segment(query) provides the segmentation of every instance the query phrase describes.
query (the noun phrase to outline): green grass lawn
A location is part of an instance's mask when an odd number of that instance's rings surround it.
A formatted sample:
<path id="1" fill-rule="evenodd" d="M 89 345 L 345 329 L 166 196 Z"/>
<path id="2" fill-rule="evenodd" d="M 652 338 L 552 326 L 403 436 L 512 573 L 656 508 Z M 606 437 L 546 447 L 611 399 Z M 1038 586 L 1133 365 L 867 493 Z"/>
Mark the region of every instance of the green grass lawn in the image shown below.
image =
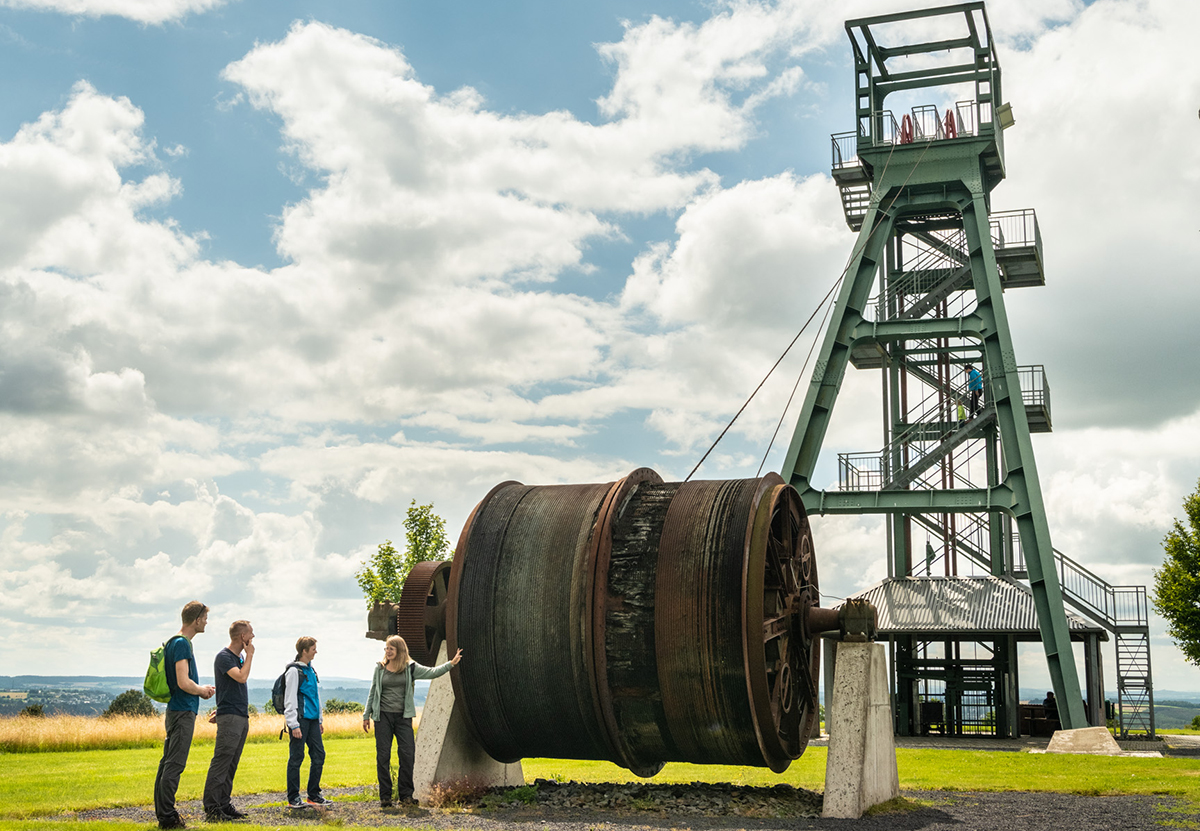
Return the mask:
<path id="1" fill-rule="evenodd" d="M 1165 794 L 1200 803 L 1200 768 L 1187 758 L 1126 758 L 901 748 L 897 752 L 901 786 L 905 790 L 1048 791 L 1087 794 Z M 0 755 L 0 824 L 4 829 L 50 831 L 57 823 L 20 821 L 80 809 L 150 804 L 160 750 L 136 749 Z M 716 781 L 768 786 L 783 783 L 822 791 L 826 749 L 814 746 L 782 776 L 763 768 L 669 764 L 652 782 Z M 371 739 L 332 738 L 326 742 L 327 758 L 322 783 L 329 788 L 374 784 L 374 744 Z M 235 784 L 235 795 L 283 790 L 287 745 L 282 743 L 246 745 Z M 527 782 L 537 778 L 595 781 L 633 781 L 637 777 L 611 763 L 536 759 L 523 762 Z M 212 744 L 195 746 L 178 792 L 181 800 L 201 798 Z M 139 826 L 119 823 L 96 823 L 99 831 L 124 831 Z"/>

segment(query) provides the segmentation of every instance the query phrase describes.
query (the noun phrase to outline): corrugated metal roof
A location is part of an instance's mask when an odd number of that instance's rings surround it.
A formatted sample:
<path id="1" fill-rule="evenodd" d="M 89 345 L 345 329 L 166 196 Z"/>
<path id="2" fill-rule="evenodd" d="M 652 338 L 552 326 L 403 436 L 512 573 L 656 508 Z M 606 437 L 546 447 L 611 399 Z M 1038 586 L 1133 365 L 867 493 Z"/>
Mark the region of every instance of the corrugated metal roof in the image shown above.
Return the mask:
<path id="1" fill-rule="evenodd" d="M 879 631 L 884 634 L 954 633 L 990 632 L 1040 636 L 1032 593 L 1029 589 L 1014 580 L 992 576 L 918 577 L 890 578 L 854 596 L 864 597 L 877 607 L 879 618 Z M 1103 632 L 1101 628 L 1076 615 L 1067 614 L 1068 626 L 1072 633 Z"/>

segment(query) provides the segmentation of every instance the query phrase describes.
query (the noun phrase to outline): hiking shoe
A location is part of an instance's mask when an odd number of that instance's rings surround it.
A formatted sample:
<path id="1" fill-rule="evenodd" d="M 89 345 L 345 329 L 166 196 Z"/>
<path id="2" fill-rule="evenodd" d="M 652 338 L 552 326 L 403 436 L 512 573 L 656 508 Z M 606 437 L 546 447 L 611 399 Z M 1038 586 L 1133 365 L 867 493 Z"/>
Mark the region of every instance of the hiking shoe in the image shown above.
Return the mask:
<path id="1" fill-rule="evenodd" d="M 288 807 L 292 809 L 303 809 L 309 806 L 297 796 L 289 798 Z"/>
<path id="2" fill-rule="evenodd" d="M 224 812 L 225 816 L 232 820 L 242 820 L 247 819 L 249 815 L 237 809 L 236 807 L 229 805 L 224 808 Z"/>
<path id="3" fill-rule="evenodd" d="M 332 799 L 331 801 L 320 795 L 314 797 L 310 796 L 307 800 L 307 804 L 318 807 L 325 807 L 332 804 Z"/>
<path id="4" fill-rule="evenodd" d="M 174 816 L 168 819 L 159 821 L 159 828 L 164 830 L 169 829 L 186 829 L 186 824 L 180 815 L 176 814 Z"/>
<path id="5" fill-rule="evenodd" d="M 205 821 L 209 823 L 226 822 L 230 821 L 233 818 L 221 810 L 216 810 L 205 813 Z"/>

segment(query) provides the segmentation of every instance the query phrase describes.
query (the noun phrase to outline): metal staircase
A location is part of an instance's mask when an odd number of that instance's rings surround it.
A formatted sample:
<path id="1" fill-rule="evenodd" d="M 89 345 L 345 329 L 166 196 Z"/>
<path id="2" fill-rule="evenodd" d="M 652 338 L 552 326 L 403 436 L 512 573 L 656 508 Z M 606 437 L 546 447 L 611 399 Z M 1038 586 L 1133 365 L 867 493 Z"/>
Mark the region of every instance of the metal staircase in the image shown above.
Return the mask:
<path id="1" fill-rule="evenodd" d="M 1053 549 L 1055 568 L 1065 602 L 1113 634 L 1115 643 L 1119 734 L 1124 739 L 1135 733 L 1155 734 L 1154 702 L 1149 639 L 1147 588 L 1135 585 L 1114 586 L 1058 550 Z M 932 407 L 926 411 L 931 417 L 905 425 L 907 429 L 878 453 L 839 453 L 839 491 L 885 490 L 906 487 L 931 488 L 919 478 L 958 448 L 995 424 L 995 410 L 985 406 L 976 416 L 964 422 L 938 422 L 932 417 L 937 411 Z M 912 514 L 912 519 L 928 532 L 943 540 L 942 556 L 954 558 L 961 553 L 985 575 L 993 570 L 992 557 L 987 553 L 989 528 L 986 515 Z M 1018 536 L 1013 535 L 1011 552 L 1006 552 L 1011 576 L 1027 581 L 1029 577 Z M 889 461 L 914 447 L 914 437 L 931 438 L 942 435 L 917 458 L 906 458 L 905 466 L 893 470 Z M 977 487 L 959 469 L 958 478 L 960 487 Z M 935 560 L 931 548 L 925 563 L 926 574 L 931 573 Z M 951 388 L 944 392 L 961 397 L 962 391 Z M 1028 392 L 1026 398 L 1037 398 L 1037 389 Z"/>
<path id="2" fill-rule="evenodd" d="M 1054 553 L 1057 570 L 1065 601 L 1083 614 L 1113 633 L 1115 642 L 1118 697 L 1118 722 L 1121 738 L 1127 738 L 1132 732 L 1155 736 L 1154 701 L 1149 638 L 1147 587 L 1134 585 L 1113 586 L 1079 563 L 1056 549 Z M 1014 552 L 1013 574 L 1018 578 L 1027 579 L 1028 575 L 1018 540 Z"/>

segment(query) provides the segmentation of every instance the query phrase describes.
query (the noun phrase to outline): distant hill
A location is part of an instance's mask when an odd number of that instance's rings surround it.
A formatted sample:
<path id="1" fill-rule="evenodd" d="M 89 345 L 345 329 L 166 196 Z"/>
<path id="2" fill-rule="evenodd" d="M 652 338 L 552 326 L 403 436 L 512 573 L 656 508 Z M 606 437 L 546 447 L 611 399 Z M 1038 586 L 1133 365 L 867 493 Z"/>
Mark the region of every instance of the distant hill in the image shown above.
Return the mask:
<path id="1" fill-rule="evenodd" d="M 49 713 L 80 715 L 98 715 L 104 712 L 115 696 L 129 689 L 141 689 L 145 678 L 118 676 L 0 676 L 0 715 L 14 715 L 30 704 L 42 704 Z M 322 697 L 326 700 L 333 698 L 365 704 L 371 681 L 333 676 L 321 678 Z M 272 686 L 277 674 L 266 677 L 249 679 L 249 701 L 261 709 L 270 698 Z M 417 681 L 414 692 L 415 702 L 418 708 L 424 704 L 429 681 Z M 201 684 L 212 684 L 211 676 L 201 676 Z"/>

